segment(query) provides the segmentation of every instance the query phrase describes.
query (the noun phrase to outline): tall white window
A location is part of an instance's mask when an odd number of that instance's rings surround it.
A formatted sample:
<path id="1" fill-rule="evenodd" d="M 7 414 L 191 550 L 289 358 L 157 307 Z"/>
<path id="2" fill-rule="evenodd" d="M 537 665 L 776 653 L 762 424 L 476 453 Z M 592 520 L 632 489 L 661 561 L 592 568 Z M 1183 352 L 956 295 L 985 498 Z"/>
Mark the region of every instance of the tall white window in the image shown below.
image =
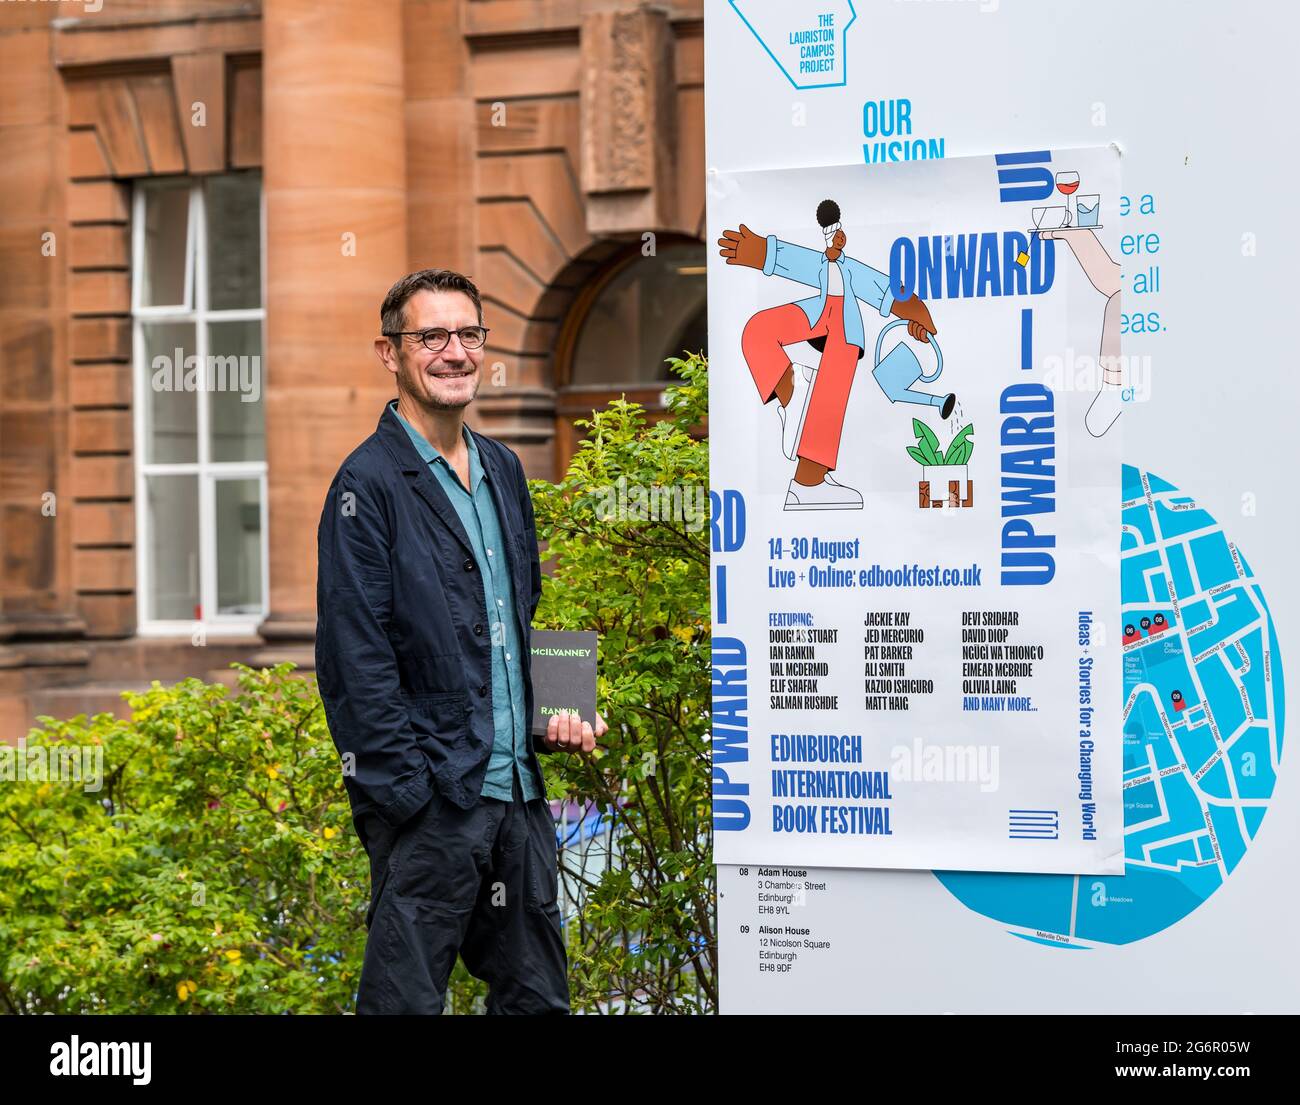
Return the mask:
<path id="1" fill-rule="evenodd" d="M 148 635 L 250 632 L 266 613 L 268 578 L 263 344 L 264 224 L 260 174 L 238 173 L 193 179 L 179 178 L 143 181 L 135 189 L 132 228 L 132 296 L 135 399 L 138 632 Z"/>

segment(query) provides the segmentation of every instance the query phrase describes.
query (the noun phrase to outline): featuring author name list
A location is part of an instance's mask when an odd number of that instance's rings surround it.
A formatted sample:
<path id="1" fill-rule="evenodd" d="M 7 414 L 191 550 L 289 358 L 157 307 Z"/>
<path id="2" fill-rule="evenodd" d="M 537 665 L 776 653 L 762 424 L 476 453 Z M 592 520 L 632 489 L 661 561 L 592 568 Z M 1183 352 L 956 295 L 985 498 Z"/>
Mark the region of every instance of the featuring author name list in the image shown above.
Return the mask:
<path id="1" fill-rule="evenodd" d="M 1015 610 L 982 610 L 961 613 L 962 711 L 1007 712 L 1031 712 L 1035 709 L 1030 691 L 1035 677 L 1035 664 L 1044 660 L 1045 650 L 1042 644 L 1032 640 L 1024 640 L 1020 631 L 1020 613 Z"/>
<path id="2" fill-rule="evenodd" d="M 838 695 L 823 693 L 822 681 L 832 674 L 831 664 L 825 659 L 825 653 L 832 653 L 839 640 L 839 630 L 814 627 L 811 614 L 805 613 L 773 614 L 768 632 L 770 708 L 774 711 L 834 711 L 839 707 Z"/>
<path id="3" fill-rule="evenodd" d="M 925 630 L 914 624 L 911 611 L 881 611 L 867 614 L 863 619 L 864 708 L 869 711 L 905 711 L 910 709 L 913 696 L 928 696 L 934 693 L 934 682 L 929 679 L 909 677 L 909 666 L 925 641 Z"/>

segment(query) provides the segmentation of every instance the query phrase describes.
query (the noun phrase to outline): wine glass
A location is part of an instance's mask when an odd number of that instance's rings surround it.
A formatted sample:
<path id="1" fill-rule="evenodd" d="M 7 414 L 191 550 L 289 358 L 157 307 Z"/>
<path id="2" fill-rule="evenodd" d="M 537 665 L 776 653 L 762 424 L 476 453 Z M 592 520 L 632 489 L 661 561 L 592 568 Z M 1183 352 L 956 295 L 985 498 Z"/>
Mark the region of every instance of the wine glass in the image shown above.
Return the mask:
<path id="1" fill-rule="evenodd" d="M 1077 190 L 1080 184 L 1080 178 L 1078 172 L 1057 172 L 1055 179 L 1057 189 L 1066 199 L 1066 204 L 1068 217 L 1068 225 L 1077 226 L 1077 208 L 1070 198 Z"/>

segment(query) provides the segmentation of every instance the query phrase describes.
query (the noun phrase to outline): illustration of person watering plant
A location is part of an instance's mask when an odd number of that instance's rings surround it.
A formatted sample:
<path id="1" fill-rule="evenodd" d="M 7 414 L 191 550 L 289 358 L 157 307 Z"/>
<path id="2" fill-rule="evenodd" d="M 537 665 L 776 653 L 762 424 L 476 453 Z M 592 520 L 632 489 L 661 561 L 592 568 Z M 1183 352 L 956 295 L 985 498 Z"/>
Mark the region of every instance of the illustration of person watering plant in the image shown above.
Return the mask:
<path id="1" fill-rule="evenodd" d="M 815 212 L 826 246 L 820 251 L 754 233 L 742 222 L 738 230 L 724 230 L 718 244 L 727 264 L 759 269 L 765 276 L 778 275 L 819 290 L 816 296 L 759 311 L 750 318 L 741 335 L 742 352 L 764 405 L 777 398 L 784 455 L 799 462 L 786 495 L 785 510 L 862 509 L 861 493 L 833 479 L 849 394 L 866 342 L 859 300 L 877 309 L 882 317 L 893 315 L 906 322 L 910 337 L 928 343 L 937 330 L 925 303 L 914 294 L 905 300 L 895 299 L 885 274 L 844 254 L 846 242 L 838 203 L 824 199 Z M 948 418 L 956 401 L 955 395 L 936 396 L 902 387 L 891 389 L 878 373 L 877 378 L 891 400 L 939 406 L 941 417 Z M 821 354 L 819 368 L 794 364 L 783 347 L 805 340 Z"/>

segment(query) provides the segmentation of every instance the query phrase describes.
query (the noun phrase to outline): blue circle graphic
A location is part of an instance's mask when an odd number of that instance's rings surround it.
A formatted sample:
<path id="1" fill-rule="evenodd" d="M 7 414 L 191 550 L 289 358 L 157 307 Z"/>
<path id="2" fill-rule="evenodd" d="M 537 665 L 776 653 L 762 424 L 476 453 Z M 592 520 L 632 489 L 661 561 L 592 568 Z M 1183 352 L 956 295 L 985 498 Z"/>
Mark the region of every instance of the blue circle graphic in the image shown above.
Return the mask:
<path id="1" fill-rule="evenodd" d="M 936 878 L 965 906 L 1006 926 L 1013 936 L 1055 947 L 1077 949 L 1133 943 L 1175 925 L 1218 890 L 1243 859 L 1264 818 L 1280 763 L 1285 719 L 1283 673 L 1273 623 L 1261 589 L 1242 554 L 1211 515 L 1169 483 L 1126 464 L 1122 475 L 1121 618 L 1124 686 L 1123 757 L 1125 876 L 1017 874 L 935 871 Z"/>

